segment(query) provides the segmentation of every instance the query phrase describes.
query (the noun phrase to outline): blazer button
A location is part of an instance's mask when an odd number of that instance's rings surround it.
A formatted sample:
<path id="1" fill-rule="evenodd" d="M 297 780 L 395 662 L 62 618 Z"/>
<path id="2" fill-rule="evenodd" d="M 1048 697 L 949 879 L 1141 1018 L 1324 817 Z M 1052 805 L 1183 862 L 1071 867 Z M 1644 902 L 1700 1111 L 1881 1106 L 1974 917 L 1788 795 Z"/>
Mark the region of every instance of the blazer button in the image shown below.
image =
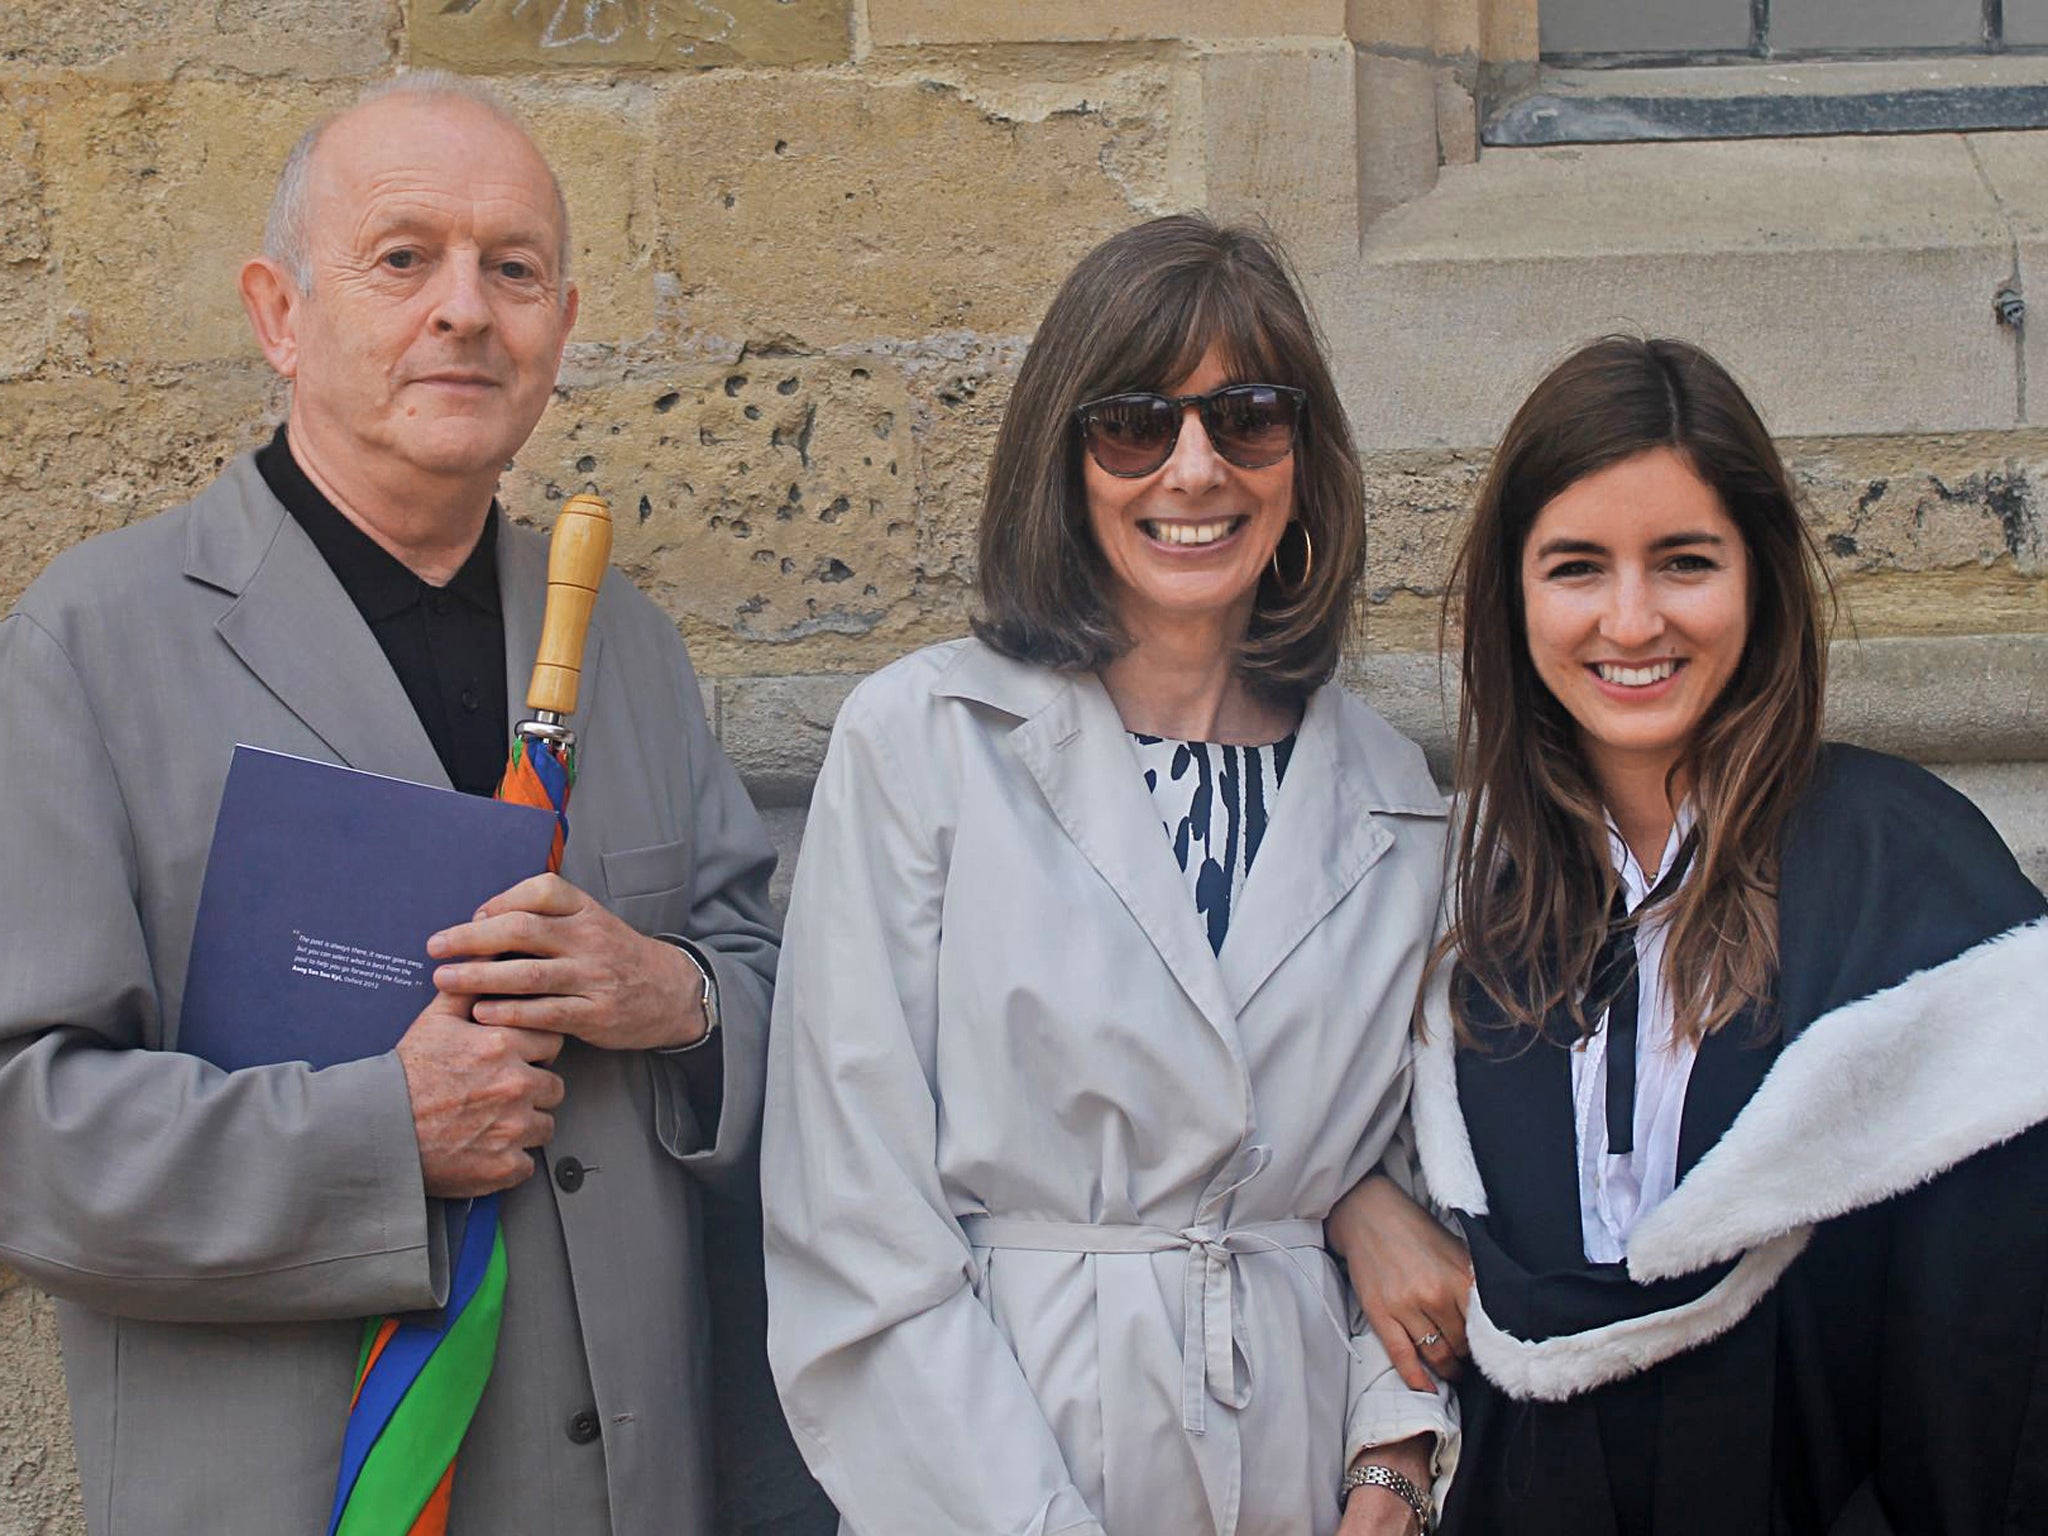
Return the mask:
<path id="1" fill-rule="evenodd" d="M 582 1410 L 573 1414 L 569 1419 L 566 1426 L 567 1437 L 572 1444 L 585 1445 L 598 1439 L 601 1432 L 600 1422 L 595 1412 L 590 1410 Z"/>
<path id="2" fill-rule="evenodd" d="M 566 1193 L 576 1193 L 584 1184 L 586 1173 L 585 1166 L 575 1157 L 563 1157 L 554 1162 L 554 1177 L 559 1189 Z"/>

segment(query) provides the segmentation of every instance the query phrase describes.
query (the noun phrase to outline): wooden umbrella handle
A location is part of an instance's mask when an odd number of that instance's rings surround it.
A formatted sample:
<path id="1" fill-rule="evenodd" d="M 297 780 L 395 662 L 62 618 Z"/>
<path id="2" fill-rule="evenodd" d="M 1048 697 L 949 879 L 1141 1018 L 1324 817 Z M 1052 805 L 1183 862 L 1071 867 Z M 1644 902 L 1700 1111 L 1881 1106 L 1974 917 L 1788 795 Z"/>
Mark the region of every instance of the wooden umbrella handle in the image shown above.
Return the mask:
<path id="1" fill-rule="evenodd" d="M 527 698 L 528 708 L 565 717 L 576 709 L 585 640 L 592 609 L 609 560 L 613 527 L 608 504 L 596 495 L 577 494 L 565 503 L 555 524 L 550 544 L 547 594 L 542 632 Z"/>

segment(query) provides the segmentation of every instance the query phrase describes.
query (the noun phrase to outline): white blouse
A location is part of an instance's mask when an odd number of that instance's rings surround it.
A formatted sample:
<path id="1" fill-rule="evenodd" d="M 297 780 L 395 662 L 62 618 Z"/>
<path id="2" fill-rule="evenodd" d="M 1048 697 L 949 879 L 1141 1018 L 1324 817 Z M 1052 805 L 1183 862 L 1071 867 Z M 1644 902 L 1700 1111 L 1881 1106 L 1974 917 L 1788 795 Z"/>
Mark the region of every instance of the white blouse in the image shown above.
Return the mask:
<path id="1" fill-rule="evenodd" d="M 1675 1183 L 1679 1139 L 1689 1078 L 1697 1053 L 1694 1042 L 1676 1037 L 1674 1010 L 1662 977 L 1668 919 L 1660 914 L 1647 919 L 1637 933 L 1639 1006 L 1633 1151 L 1625 1154 L 1609 1154 L 1605 1106 L 1608 1034 L 1604 1018 L 1595 1033 L 1572 1049 L 1572 1068 L 1582 1239 L 1588 1261 L 1614 1264 L 1626 1259 L 1628 1238 L 1636 1222 L 1670 1195 Z M 1690 806 L 1682 807 L 1654 872 L 1645 872 L 1610 817 L 1608 825 L 1610 856 L 1622 882 L 1627 908 L 1634 911 L 1670 867 L 1695 819 Z"/>

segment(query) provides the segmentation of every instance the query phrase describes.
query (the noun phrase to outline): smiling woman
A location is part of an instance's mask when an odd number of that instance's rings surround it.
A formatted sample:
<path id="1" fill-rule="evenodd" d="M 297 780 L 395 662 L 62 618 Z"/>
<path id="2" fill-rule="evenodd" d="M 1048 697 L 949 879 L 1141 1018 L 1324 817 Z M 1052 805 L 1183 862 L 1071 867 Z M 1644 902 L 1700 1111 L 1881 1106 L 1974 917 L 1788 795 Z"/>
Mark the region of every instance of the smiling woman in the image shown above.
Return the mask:
<path id="1" fill-rule="evenodd" d="M 1664 1536 L 2041 1532 L 2048 1447 L 2048 1059 L 2037 989 L 2048 960 L 2047 905 L 1973 806 L 1916 766 L 1823 742 L 1819 573 L 1789 480 L 1755 410 L 1719 363 L 1683 342 L 1612 337 L 1578 351 L 1538 386 L 1499 446 L 1459 561 L 1458 597 L 1465 623 L 1452 919 L 1426 996 L 1413 1111 L 1426 1180 L 1468 1241 L 1476 1282 L 1468 1328 L 1475 1370 L 1460 1380 L 1465 1449 L 1441 1527 L 1453 1536 Z M 1334 1223 L 1356 1273 L 1403 1233 L 1369 1180 Z"/>
<path id="2" fill-rule="evenodd" d="M 1331 682 L 1362 558 L 1364 508 L 1348 430 L 1306 311 L 1278 256 L 1259 235 L 1178 216 L 1125 231 L 1082 260 L 1039 328 L 1005 412 L 983 508 L 980 636 L 909 656 L 856 688 L 835 727 L 801 847 L 778 986 L 763 1143 L 773 1362 L 792 1424 L 817 1475 L 856 1531 L 1309 1536 L 1409 1536 L 1453 1438 L 1443 1393 L 1405 1387 L 1375 1336 L 1346 1326 L 1351 1300 L 1322 1243 L 1330 1202 L 1390 1152 L 1406 1098 L 1407 1023 L 1441 880 L 1444 804 L 1417 750 Z"/>

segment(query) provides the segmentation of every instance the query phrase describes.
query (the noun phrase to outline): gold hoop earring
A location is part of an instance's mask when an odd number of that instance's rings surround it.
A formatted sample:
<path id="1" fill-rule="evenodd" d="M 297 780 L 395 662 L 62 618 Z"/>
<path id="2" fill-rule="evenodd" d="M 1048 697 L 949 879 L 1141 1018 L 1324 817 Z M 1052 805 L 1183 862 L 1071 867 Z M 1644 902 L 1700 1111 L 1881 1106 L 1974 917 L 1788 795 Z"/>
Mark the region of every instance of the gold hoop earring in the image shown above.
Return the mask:
<path id="1" fill-rule="evenodd" d="M 1299 577 L 1291 585 L 1286 579 L 1281 569 L 1279 559 L 1279 549 L 1285 538 L 1287 530 L 1283 530 L 1282 538 L 1278 540 L 1268 562 L 1275 584 L 1284 591 L 1300 591 L 1308 586 L 1313 572 L 1314 554 L 1312 537 L 1305 522 L 1295 518 L 1287 528 L 1300 531 L 1304 547 L 1304 561 Z"/>

